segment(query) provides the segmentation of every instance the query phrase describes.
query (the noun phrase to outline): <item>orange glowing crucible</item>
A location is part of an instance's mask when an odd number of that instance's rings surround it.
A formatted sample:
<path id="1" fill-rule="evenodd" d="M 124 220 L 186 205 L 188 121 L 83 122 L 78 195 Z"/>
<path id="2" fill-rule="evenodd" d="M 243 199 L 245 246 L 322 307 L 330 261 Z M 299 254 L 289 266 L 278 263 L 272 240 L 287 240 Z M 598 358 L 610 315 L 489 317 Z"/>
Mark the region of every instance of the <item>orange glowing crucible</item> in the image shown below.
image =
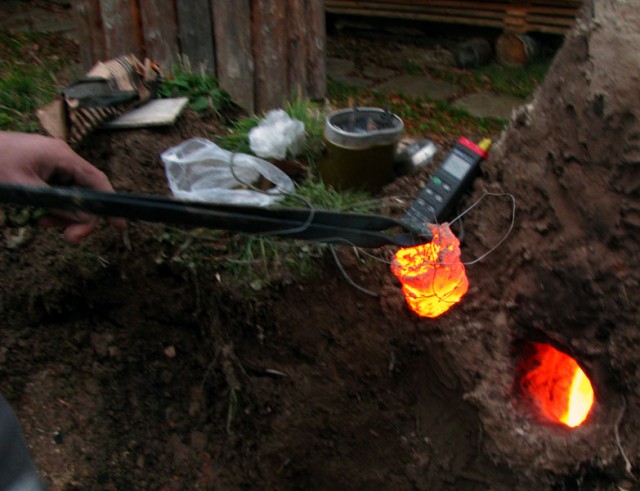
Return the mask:
<path id="1" fill-rule="evenodd" d="M 468 281 L 465 272 L 465 268 L 460 259 L 460 252 L 459 241 L 451 231 L 448 224 L 444 223 L 440 225 L 426 224 L 433 233 L 433 238 L 430 243 L 401 249 L 395 254 L 391 267 L 392 271 L 401 282 L 404 296 L 410 308 L 420 316 L 432 318 L 440 315 L 448 310 L 462 298 L 468 289 Z"/>

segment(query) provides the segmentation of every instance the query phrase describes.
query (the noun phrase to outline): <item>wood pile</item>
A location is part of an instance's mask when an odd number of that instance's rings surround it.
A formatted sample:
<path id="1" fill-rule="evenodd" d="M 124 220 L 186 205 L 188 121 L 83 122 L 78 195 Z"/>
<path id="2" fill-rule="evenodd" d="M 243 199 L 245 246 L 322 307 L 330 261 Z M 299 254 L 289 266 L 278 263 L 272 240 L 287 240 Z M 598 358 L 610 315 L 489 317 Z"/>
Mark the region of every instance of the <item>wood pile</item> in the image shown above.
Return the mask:
<path id="1" fill-rule="evenodd" d="M 495 0 L 491 1 L 469 0 L 325 0 L 326 8 L 328 13 L 361 15 L 400 18 L 501 28 L 511 32 L 523 33 L 528 32 L 537 32 L 557 34 L 563 34 L 573 25 L 577 12 L 583 1 L 579 0 Z"/>

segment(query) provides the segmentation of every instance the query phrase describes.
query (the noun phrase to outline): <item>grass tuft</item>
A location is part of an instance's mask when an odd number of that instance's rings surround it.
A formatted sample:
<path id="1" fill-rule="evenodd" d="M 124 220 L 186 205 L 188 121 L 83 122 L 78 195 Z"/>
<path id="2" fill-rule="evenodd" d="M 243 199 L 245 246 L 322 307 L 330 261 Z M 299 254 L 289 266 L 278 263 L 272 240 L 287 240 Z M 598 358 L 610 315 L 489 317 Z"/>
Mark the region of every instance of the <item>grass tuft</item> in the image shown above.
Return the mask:
<path id="1" fill-rule="evenodd" d="M 189 108 L 201 114 L 211 109 L 217 116 L 222 118 L 225 111 L 231 104 L 231 98 L 229 94 L 219 87 L 218 78 L 205 74 L 203 65 L 199 73 L 192 70 L 188 59 L 184 58 L 181 62 L 174 67 L 161 83 L 157 93 L 160 98 L 183 97 L 189 97 Z"/>
<path id="2" fill-rule="evenodd" d="M 55 36 L 33 33 L 21 33 L 11 34 L 4 32 L 0 32 L 0 130 L 35 132 L 39 127 L 36 114 L 36 110 L 52 101 L 59 92 L 61 88 L 56 75 L 59 70 L 70 63 L 68 59 L 47 48 L 47 40 L 53 44 L 59 41 Z"/>
<path id="3" fill-rule="evenodd" d="M 301 153 L 297 158 L 313 164 L 320 155 L 323 149 L 324 116 L 319 106 L 311 101 L 298 97 L 286 103 L 283 109 L 291 118 L 301 121 L 305 127 L 305 145 Z M 228 150 L 245 153 L 251 153 L 249 142 L 249 132 L 261 122 L 262 116 L 252 115 L 240 119 L 231 125 L 229 134 L 217 138 L 217 143 L 222 147 Z"/>

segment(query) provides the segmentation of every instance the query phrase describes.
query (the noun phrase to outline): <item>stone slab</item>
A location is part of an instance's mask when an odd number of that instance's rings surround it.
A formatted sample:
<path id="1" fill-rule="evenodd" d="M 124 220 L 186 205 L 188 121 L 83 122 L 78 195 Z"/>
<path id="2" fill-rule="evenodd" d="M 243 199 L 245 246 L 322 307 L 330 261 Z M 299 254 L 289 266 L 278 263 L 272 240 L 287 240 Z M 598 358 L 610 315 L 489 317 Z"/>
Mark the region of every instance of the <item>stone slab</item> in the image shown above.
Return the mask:
<path id="1" fill-rule="evenodd" d="M 120 129 L 157 126 L 162 126 L 174 124 L 177 118 L 188 102 L 188 97 L 174 98 L 152 100 L 139 107 L 132 110 L 105 124 L 104 127 L 110 129 Z"/>
<path id="2" fill-rule="evenodd" d="M 334 57 L 328 57 L 326 63 L 327 76 L 335 80 L 347 77 L 353 72 L 355 71 L 355 64 L 353 61 L 346 59 Z"/>
<path id="3" fill-rule="evenodd" d="M 394 93 L 412 97 L 427 97 L 434 100 L 448 99 L 454 97 L 462 90 L 460 86 L 446 82 L 434 80 L 425 77 L 413 75 L 406 75 L 394 78 L 378 86 L 373 89 L 381 93 L 390 94 Z"/>
<path id="4" fill-rule="evenodd" d="M 475 117 L 494 117 L 508 119 L 511 115 L 514 109 L 526 102 L 525 100 L 517 97 L 489 92 L 479 92 L 462 97 L 454 102 L 453 107 L 464 110 Z"/>
<path id="5" fill-rule="evenodd" d="M 349 87 L 356 88 L 367 88 L 372 86 L 374 82 L 371 80 L 362 77 L 352 76 L 344 76 L 342 77 L 330 77 L 334 81 Z"/>
<path id="6" fill-rule="evenodd" d="M 390 78 L 396 75 L 396 71 L 386 68 L 373 66 L 369 66 L 363 71 L 363 75 L 367 78 L 375 80 L 386 79 Z"/>

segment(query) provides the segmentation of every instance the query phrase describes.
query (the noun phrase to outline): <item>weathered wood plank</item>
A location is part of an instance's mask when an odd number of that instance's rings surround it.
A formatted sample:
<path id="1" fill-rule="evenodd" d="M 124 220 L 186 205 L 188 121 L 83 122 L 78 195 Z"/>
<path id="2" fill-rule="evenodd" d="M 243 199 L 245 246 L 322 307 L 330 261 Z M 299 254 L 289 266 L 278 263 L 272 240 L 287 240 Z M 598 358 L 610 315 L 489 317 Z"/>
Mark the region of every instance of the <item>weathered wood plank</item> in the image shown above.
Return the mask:
<path id="1" fill-rule="evenodd" d="M 100 0 L 78 0 L 74 5 L 74 15 L 76 24 L 78 31 L 80 52 L 82 67 L 84 71 L 89 70 L 97 61 L 105 58 L 106 54 L 105 41 L 103 31 L 102 17 L 100 7 Z"/>
<path id="2" fill-rule="evenodd" d="M 187 1 L 179 0 L 175 3 L 177 8 L 178 28 L 181 54 L 187 57 L 195 71 L 203 65 L 206 73 L 216 75 L 215 49 L 214 44 L 213 25 L 209 0 L 193 0 Z"/>
<path id="3" fill-rule="evenodd" d="M 105 58 L 110 59 L 125 54 L 132 53 L 139 57 L 143 56 L 143 49 L 139 10 L 137 4 L 134 0 L 100 0 L 105 46 Z"/>
<path id="4" fill-rule="evenodd" d="M 173 0 L 167 0 L 160 2 L 152 0 L 139 0 L 141 13 L 142 27 L 146 56 L 159 63 L 162 68 L 166 71 L 176 59 L 179 54 L 178 33 L 177 24 L 176 7 Z"/>
<path id="5" fill-rule="evenodd" d="M 255 93 L 256 97 L 255 102 L 256 111 L 261 112 L 271 109 L 281 107 L 288 98 L 286 47 L 287 38 L 286 15 L 287 0 L 251 0 L 252 16 L 252 32 L 255 63 Z"/>
<path id="6" fill-rule="evenodd" d="M 325 0 L 305 0 L 307 32 L 306 42 L 307 44 L 307 95 L 312 99 L 322 99 L 326 97 L 327 91 L 326 58 L 326 39 L 325 4 Z"/>
<path id="7" fill-rule="evenodd" d="M 308 45 L 307 41 L 308 29 L 308 23 L 305 0 L 287 0 L 287 34 L 286 57 L 288 65 L 287 68 L 287 95 L 297 97 L 307 98 L 308 85 L 307 82 L 307 73 Z"/>
<path id="8" fill-rule="evenodd" d="M 252 53 L 251 10 L 250 0 L 211 0 L 211 6 L 213 18 L 217 66 L 217 75 L 221 87 L 231 95 L 234 101 L 250 113 L 254 112 L 254 65 Z"/>
<path id="9" fill-rule="evenodd" d="M 204 63 L 207 73 L 218 75 L 222 88 L 228 91 L 236 102 L 250 112 L 261 112 L 282 106 L 292 95 L 319 99 L 326 96 L 326 85 L 324 0 L 194 0 L 187 2 L 176 0 L 157 2 L 150 0 L 77 0 L 76 9 L 82 42 L 82 56 L 87 68 L 97 61 L 111 58 L 126 53 L 133 53 L 140 57 L 149 56 L 168 69 L 178 53 L 186 55 L 195 71 Z"/>

